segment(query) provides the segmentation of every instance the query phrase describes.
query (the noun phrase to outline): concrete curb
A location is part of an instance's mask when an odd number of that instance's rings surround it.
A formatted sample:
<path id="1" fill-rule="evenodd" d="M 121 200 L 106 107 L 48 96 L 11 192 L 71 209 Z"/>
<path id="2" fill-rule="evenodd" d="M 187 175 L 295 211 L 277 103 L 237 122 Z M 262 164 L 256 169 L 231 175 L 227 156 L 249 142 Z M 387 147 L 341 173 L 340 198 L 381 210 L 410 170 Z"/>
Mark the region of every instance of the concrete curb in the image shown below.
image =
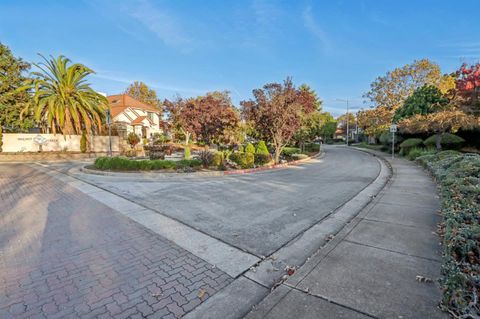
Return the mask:
<path id="1" fill-rule="evenodd" d="M 215 177 L 235 175 L 252 174 L 250 173 L 264 172 L 278 169 L 289 168 L 290 166 L 294 166 L 302 164 L 314 159 L 319 159 L 323 158 L 325 153 L 324 151 L 320 151 L 320 152 L 307 158 L 282 164 L 276 164 L 250 169 L 242 169 L 227 171 L 196 172 L 190 173 L 175 173 L 173 172 L 169 173 L 152 171 L 146 172 L 122 172 L 104 171 L 92 169 L 85 167 L 80 168 L 80 172 L 87 174 L 106 176 L 133 177 L 133 176 L 142 177 L 170 178 L 175 177 L 193 178 L 198 177 Z"/>
<path id="2" fill-rule="evenodd" d="M 270 288 L 285 275 L 285 265 L 298 266 L 302 265 L 330 242 L 327 237 L 343 231 L 373 200 L 377 194 L 381 192 L 389 182 L 392 175 L 391 167 L 383 158 L 376 157 L 381 166 L 380 171 L 375 179 L 349 201 L 343 204 L 319 222 L 311 227 L 271 255 L 258 263 L 235 281 L 184 317 L 189 319 L 200 318 L 223 319 L 242 318 L 250 312 L 254 306 L 259 304 L 265 297 L 269 296 Z M 242 288 L 241 293 L 238 288 L 239 284 Z"/>
<path id="3" fill-rule="evenodd" d="M 267 287 L 271 287 L 283 277 L 285 266 L 292 266 L 297 268 L 305 263 L 307 259 L 329 242 L 329 237 L 333 236 L 340 232 L 349 223 L 381 192 L 388 183 L 392 175 L 391 166 L 384 159 L 375 156 L 380 165 L 380 171 L 375 179 L 347 202 L 338 207 L 328 215 L 292 240 L 246 273 L 246 277 Z"/>

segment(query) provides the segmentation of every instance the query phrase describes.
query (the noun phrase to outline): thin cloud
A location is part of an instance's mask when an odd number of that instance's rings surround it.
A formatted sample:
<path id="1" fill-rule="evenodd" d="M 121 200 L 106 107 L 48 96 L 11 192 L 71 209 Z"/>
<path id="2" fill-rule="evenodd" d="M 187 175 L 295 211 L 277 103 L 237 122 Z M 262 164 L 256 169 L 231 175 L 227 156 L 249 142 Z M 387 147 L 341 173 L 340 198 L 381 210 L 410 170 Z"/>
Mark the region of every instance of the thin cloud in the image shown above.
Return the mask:
<path id="1" fill-rule="evenodd" d="M 125 7 L 125 11 L 132 17 L 158 37 L 165 45 L 172 47 L 190 50 L 193 44 L 193 40 L 186 35 L 182 27 L 174 15 L 165 11 L 158 9 L 148 0 L 141 0 L 131 5 Z"/>
<path id="2" fill-rule="evenodd" d="M 322 48 L 325 53 L 331 51 L 332 47 L 330 39 L 327 33 L 323 29 L 316 21 L 312 14 L 311 6 L 309 6 L 304 10 L 303 15 L 303 19 L 304 25 L 314 37 L 318 39 Z"/>
<path id="3" fill-rule="evenodd" d="M 151 87 L 156 89 L 174 92 L 192 94 L 203 94 L 210 90 L 203 89 L 191 88 L 172 86 L 156 82 L 144 81 Z M 133 83 L 134 81 L 138 81 L 138 79 L 130 78 L 109 74 L 109 72 L 104 71 L 91 75 L 93 76 L 102 79 L 122 83 L 129 85 Z"/>

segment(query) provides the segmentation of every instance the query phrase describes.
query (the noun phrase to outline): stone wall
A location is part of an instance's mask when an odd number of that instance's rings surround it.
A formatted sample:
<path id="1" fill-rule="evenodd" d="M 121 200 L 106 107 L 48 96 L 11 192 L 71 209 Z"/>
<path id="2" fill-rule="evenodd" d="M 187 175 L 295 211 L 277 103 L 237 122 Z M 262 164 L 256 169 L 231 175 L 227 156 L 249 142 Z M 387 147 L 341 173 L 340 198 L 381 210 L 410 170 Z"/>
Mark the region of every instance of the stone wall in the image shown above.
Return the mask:
<path id="1" fill-rule="evenodd" d="M 67 153 L 80 151 L 80 145 L 81 135 L 41 134 L 29 134 L 3 133 L 3 141 L 2 152 L 9 153 L 39 152 L 41 143 L 43 152 L 63 152 Z M 109 136 L 87 136 L 87 148 L 88 152 L 108 152 L 109 148 Z M 120 152 L 120 138 L 117 136 L 112 136 L 112 152 Z"/>

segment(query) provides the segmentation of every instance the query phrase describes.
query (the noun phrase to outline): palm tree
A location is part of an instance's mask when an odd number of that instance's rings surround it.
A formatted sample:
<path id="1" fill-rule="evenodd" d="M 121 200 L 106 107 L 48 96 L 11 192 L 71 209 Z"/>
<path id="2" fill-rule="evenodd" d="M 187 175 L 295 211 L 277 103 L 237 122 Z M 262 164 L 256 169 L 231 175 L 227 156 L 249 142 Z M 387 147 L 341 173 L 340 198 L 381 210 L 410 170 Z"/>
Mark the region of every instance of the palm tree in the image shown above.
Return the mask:
<path id="1" fill-rule="evenodd" d="M 33 109 L 35 120 L 39 122 L 43 122 L 50 127 L 53 133 L 74 134 L 80 134 L 85 130 L 88 134 L 94 129 L 100 130 L 102 126 L 102 121 L 105 116 L 105 112 L 108 107 L 108 103 L 106 98 L 92 89 L 86 81 L 87 76 L 95 72 L 82 64 L 77 63 L 69 65 L 71 61 L 67 58 L 61 55 L 56 60 L 51 56 L 49 60 L 41 56 L 45 61 L 34 65 L 41 71 L 32 73 L 35 77 L 33 81 L 34 92 L 33 101 Z"/>

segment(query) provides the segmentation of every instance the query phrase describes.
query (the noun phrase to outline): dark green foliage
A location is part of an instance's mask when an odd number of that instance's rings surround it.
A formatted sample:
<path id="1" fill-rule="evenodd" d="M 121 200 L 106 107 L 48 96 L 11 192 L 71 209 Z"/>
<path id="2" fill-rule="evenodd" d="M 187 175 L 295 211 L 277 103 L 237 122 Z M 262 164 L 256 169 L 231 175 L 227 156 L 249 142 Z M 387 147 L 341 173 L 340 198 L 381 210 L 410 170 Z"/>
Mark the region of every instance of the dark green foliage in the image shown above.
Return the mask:
<path id="1" fill-rule="evenodd" d="M 224 153 L 222 152 L 216 152 L 213 154 L 212 165 L 218 167 L 224 166 L 223 165 L 224 157 Z"/>
<path id="2" fill-rule="evenodd" d="M 284 149 L 282 151 L 282 155 L 284 155 L 286 157 L 290 157 L 294 154 L 298 154 L 302 152 L 301 151 L 299 148 L 293 147 L 284 147 Z"/>
<path id="3" fill-rule="evenodd" d="M 0 124 L 0 152 L 2 152 L 3 140 L 3 130 Z"/>
<path id="4" fill-rule="evenodd" d="M 243 169 L 252 168 L 254 165 L 255 159 L 254 154 L 250 153 L 239 152 L 235 152 L 230 155 L 230 160 L 231 160 L 238 165 Z"/>
<path id="5" fill-rule="evenodd" d="M 200 150 L 198 157 L 202 164 L 202 166 L 206 168 L 212 165 L 214 156 L 214 153 L 208 150 L 202 150 L 201 152 Z"/>
<path id="6" fill-rule="evenodd" d="M 304 148 L 305 152 L 311 152 L 309 153 L 318 152 L 320 151 L 320 144 L 312 143 L 308 143 L 304 145 Z"/>
<path id="7" fill-rule="evenodd" d="M 253 144 L 249 143 L 246 145 L 245 152 L 248 153 L 255 154 L 255 148 Z"/>
<path id="8" fill-rule="evenodd" d="M 391 148 L 393 136 L 392 137 L 392 133 L 388 132 L 383 132 L 379 137 L 379 142 L 383 145 L 388 146 Z M 400 136 L 397 133 L 395 136 L 395 145 L 400 145 L 403 141 L 404 139 Z"/>
<path id="9" fill-rule="evenodd" d="M 410 149 L 407 155 L 407 158 L 410 160 L 414 160 L 419 157 L 422 156 L 426 155 L 435 154 L 436 152 L 436 150 L 432 148 L 427 148 L 427 149 L 416 147 L 414 147 Z"/>
<path id="10" fill-rule="evenodd" d="M 409 154 L 411 149 L 415 147 L 418 147 L 423 145 L 423 140 L 419 138 L 409 138 L 404 141 L 399 145 L 401 149 L 401 155 L 407 155 Z"/>
<path id="11" fill-rule="evenodd" d="M 270 162 L 272 159 L 271 155 L 268 153 L 266 154 L 255 154 L 255 164 L 258 165 L 264 165 Z"/>
<path id="12" fill-rule="evenodd" d="M 441 143 L 442 149 L 460 149 L 465 141 L 464 139 L 456 135 L 449 133 L 443 133 L 441 139 Z M 432 135 L 424 141 L 424 145 L 434 147 L 436 144 L 436 135 Z"/>
<path id="13" fill-rule="evenodd" d="M 422 115 L 426 115 L 437 111 L 443 108 L 449 104 L 449 100 L 443 96 L 441 92 L 436 86 L 426 85 L 413 92 L 411 96 L 406 99 L 402 107 L 398 108 L 394 116 L 394 122 L 397 122 L 403 119 L 411 117 L 418 114 Z"/>
<path id="14" fill-rule="evenodd" d="M 442 306 L 457 317 L 470 318 L 474 314 L 478 313 L 478 304 L 474 302 L 480 289 L 480 266 L 479 262 L 480 254 L 480 154 L 463 154 L 452 151 L 444 151 L 436 154 L 419 157 L 418 161 L 432 172 L 441 188 L 443 220 L 440 231 L 443 237 L 443 245 L 444 255 L 441 284 L 443 292 Z"/>
<path id="15" fill-rule="evenodd" d="M 86 153 L 87 149 L 87 139 L 85 131 L 83 131 L 81 136 L 80 143 L 80 150 L 82 153 Z"/>
<path id="16" fill-rule="evenodd" d="M 25 86 L 27 80 L 31 80 L 27 77 L 27 73 L 30 68 L 29 64 L 21 59 L 14 56 L 9 48 L 0 42 L 0 126 L 4 126 L 6 130 L 15 132 L 19 131 L 23 131 L 35 126 L 32 112 L 24 112 L 22 119 L 20 115 L 22 111 L 28 104 L 31 100 L 30 96 L 27 90 L 19 89 Z"/>
<path id="17" fill-rule="evenodd" d="M 95 160 L 94 166 L 98 169 L 103 170 L 126 171 L 149 170 L 177 169 L 193 168 L 198 167 L 202 164 L 200 160 L 183 160 L 179 161 L 159 160 L 131 160 L 127 158 L 123 157 L 100 157 Z"/>

